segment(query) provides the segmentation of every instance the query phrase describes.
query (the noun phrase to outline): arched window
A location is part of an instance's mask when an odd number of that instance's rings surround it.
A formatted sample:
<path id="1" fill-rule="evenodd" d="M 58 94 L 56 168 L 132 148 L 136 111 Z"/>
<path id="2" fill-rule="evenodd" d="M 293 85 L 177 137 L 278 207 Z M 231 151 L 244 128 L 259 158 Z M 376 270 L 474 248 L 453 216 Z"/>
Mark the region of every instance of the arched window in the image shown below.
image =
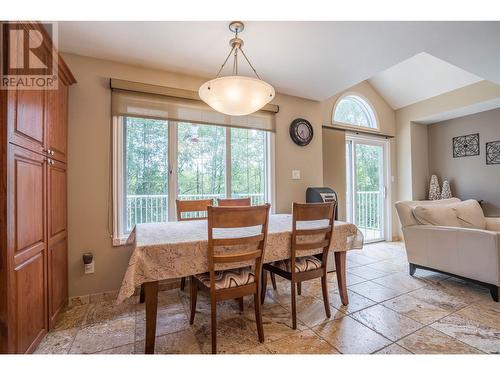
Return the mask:
<path id="1" fill-rule="evenodd" d="M 378 129 L 377 119 L 370 103 L 363 98 L 355 94 L 346 94 L 339 99 L 334 107 L 333 116 L 333 122 L 356 126 Z"/>

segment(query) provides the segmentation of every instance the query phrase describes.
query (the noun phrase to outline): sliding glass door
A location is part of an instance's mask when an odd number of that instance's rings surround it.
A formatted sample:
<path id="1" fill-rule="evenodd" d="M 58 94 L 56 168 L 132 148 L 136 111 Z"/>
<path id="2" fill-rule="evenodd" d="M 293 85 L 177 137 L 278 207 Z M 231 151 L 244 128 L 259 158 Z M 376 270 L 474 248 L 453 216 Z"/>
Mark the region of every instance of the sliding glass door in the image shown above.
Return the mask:
<path id="1" fill-rule="evenodd" d="M 270 133 L 265 131 L 224 127 L 213 125 L 188 123 L 130 117 L 122 117 L 119 129 L 120 157 L 118 190 L 121 195 L 121 207 L 118 215 L 121 219 L 120 227 L 124 234 L 130 232 L 135 225 L 141 223 L 164 222 L 175 219 L 175 199 L 185 200 L 228 197 L 250 197 L 253 204 L 262 204 L 271 200 L 269 192 L 270 170 L 270 157 L 269 153 Z"/>
<path id="2" fill-rule="evenodd" d="M 348 221 L 354 222 L 363 233 L 366 242 L 380 241 L 386 239 L 387 195 L 387 176 L 388 144 L 386 140 L 361 136 L 348 136 L 346 146 L 347 196 L 347 217 Z"/>

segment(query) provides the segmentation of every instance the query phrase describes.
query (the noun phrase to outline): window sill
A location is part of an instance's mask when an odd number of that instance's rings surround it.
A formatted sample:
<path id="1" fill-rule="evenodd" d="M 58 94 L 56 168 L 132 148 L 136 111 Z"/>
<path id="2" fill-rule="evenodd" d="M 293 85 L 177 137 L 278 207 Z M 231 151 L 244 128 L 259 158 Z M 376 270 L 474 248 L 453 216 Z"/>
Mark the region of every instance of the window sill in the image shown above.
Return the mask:
<path id="1" fill-rule="evenodd" d="M 118 247 L 123 246 L 128 244 L 128 237 L 113 237 L 112 242 L 112 246 L 114 247 Z"/>

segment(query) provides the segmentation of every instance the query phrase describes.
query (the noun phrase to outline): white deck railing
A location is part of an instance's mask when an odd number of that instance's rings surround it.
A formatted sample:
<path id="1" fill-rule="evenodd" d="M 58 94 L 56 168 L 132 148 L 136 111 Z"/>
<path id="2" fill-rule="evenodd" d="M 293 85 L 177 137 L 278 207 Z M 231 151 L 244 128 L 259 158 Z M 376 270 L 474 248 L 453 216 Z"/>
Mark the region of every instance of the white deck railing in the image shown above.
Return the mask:
<path id="1" fill-rule="evenodd" d="M 380 231 L 381 229 L 381 222 L 380 217 L 382 212 L 381 207 L 381 195 L 379 191 L 357 191 L 356 207 L 356 222 L 357 226 L 361 229 L 377 230 Z"/>
<path id="2" fill-rule="evenodd" d="M 168 195 L 127 195 L 127 230 L 131 230 L 137 223 L 149 223 L 164 222 L 168 221 Z M 184 200 L 207 199 L 213 199 L 225 197 L 223 194 L 179 194 L 177 199 Z M 264 204 L 264 194 L 255 193 L 253 194 L 238 194 L 234 197 L 250 197 L 251 199 L 252 205 Z"/>

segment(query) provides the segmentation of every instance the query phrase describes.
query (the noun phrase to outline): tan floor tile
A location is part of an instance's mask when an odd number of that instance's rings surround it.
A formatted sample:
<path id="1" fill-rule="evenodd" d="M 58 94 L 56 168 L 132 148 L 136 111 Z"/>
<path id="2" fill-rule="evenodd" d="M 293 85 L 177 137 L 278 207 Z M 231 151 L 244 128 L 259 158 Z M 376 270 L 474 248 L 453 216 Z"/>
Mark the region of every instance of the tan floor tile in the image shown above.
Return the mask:
<path id="1" fill-rule="evenodd" d="M 131 316 L 135 316 L 135 306 L 132 304 L 122 303 L 118 305 L 115 304 L 114 301 L 107 301 L 94 304 L 90 304 L 85 322 L 85 326 L 86 325 L 94 324 L 126 317 Z"/>
<path id="2" fill-rule="evenodd" d="M 76 327 L 72 329 L 50 332 L 44 337 L 34 353 L 37 354 L 66 354 L 70 349 L 75 337 L 78 330 Z"/>
<path id="3" fill-rule="evenodd" d="M 109 349 L 94 353 L 95 354 L 122 354 L 120 355 L 127 354 L 134 354 L 135 352 L 135 343 L 125 345 Z"/>
<path id="4" fill-rule="evenodd" d="M 467 307 L 463 309 L 456 312 L 455 314 L 467 319 L 473 320 L 482 324 L 482 325 L 494 328 L 500 332 L 500 303 L 495 301 L 491 300 L 491 303 L 485 302 L 474 303 Z"/>
<path id="5" fill-rule="evenodd" d="M 386 272 L 374 269 L 369 266 L 361 266 L 359 267 L 354 267 L 349 269 L 350 273 L 365 279 L 368 280 L 385 276 L 393 272 Z"/>
<path id="6" fill-rule="evenodd" d="M 431 327 L 457 339 L 473 347 L 488 353 L 500 354 L 500 331 L 494 328 L 482 325 L 482 324 L 473 320 L 466 319 L 460 316 L 454 314 L 440 320 L 432 324 Z"/>
<path id="7" fill-rule="evenodd" d="M 161 336 L 189 328 L 189 322 L 188 317 L 182 304 L 178 303 L 179 304 L 171 305 L 158 309 L 157 313 L 156 334 L 157 336 Z M 136 328 L 135 341 L 145 339 L 146 317 L 144 312 L 139 312 L 136 317 Z"/>
<path id="8" fill-rule="evenodd" d="M 434 285 L 432 285 L 413 291 L 407 294 L 427 303 L 438 307 L 449 312 L 453 312 L 465 307 L 471 302 L 462 297 L 451 294 L 443 288 L 440 288 Z"/>
<path id="9" fill-rule="evenodd" d="M 366 265 L 374 263 L 379 261 L 380 260 L 376 259 L 366 256 L 362 254 L 356 254 L 348 251 L 347 256 L 347 262 L 353 261 L 354 262 L 361 265 Z"/>
<path id="10" fill-rule="evenodd" d="M 89 309 L 89 305 L 76 305 L 76 306 L 65 308 L 63 312 L 59 316 L 55 324 L 53 330 L 64 330 L 81 327 L 84 323 Z"/>
<path id="11" fill-rule="evenodd" d="M 387 261 L 383 261 L 371 264 L 368 266 L 376 270 L 389 273 L 396 272 L 404 272 L 408 270 L 408 266 L 406 262 L 402 263 L 398 262 L 393 262 L 389 260 L 385 260 Z"/>
<path id="12" fill-rule="evenodd" d="M 403 293 L 386 287 L 376 283 L 372 281 L 366 281 L 366 282 L 350 286 L 348 289 L 357 293 L 365 297 L 377 302 L 381 302 L 395 297 Z"/>
<path id="13" fill-rule="evenodd" d="M 272 343 L 266 345 L 266 346 L 272 354 L 338 354 L 338 351 L 325 341 L 318 336 L 311 330 L 304 330 L 296 333 L 281 340 L 275 341 Z"/>
<path id="14" fill-rule="evenodd" d="M 376 305 L 352 314 L 351 316 L 362 323 L 391 340 L 395 341 L 417 330 L 422 327 L 422 324 L 395 312 L 381 305 Z"/>
<path id="15" fill-rule="evenodd" d="M 449 278 L 449 276 L 444 274 L 432 271 L 430 271 L 422 269 L 417 269 L 414 275 L 413 276 L 421 279 L 428 282 L 436 283 L 444 280 Z"/>
<path id="16" fill-rule="evenodd" d="M 385 348 L 375 353 L 376 354 L 407 354 L 405 355 L 412 354 L 412 353 L 404 348 L 396 344 L 391 344 Z"/>
<path id="17" fill-rule="evenodd" d="M 441 281 L 437 283 L 437 287 L 441 287 L 449 293 L 462 298 L 466 300 L 470 303 L 471 302 L 487 301 L 491 300 L 490 292 L 487 288 L 455 278 L 448 278 L 448 279 Z"/>
<path id="18" fill-rule="evenodd" d="M 318 326 L 312 329 L 322 338 L 337 349 L 340 353 L 347 354 L 368 354 L 376 351 L 391 343 L 390 341 L 350 317 L 347 316 Z"/>
<path id="19" fill-rule="evenodd" d="M 390 275 L 378 278 L 371 280 L 376 283 L 384 286 L 404 293 L 408 292 L 425 287 L 427 283 L 419 279 L 404 273 L 395 273 Z"/>
<path id="20" fill-rule="evenodd" d="M 311 297 L 301 296 L 297 300 L 297 319 L 301 321 L 309 327 L 313 327 L 324 322 L 331 320 L 337 319 L 346 315 L 330 305 L 330 309 L 331 315 L 329 319 L 326 314 L 323 300 Z M 287 307 L 291 312 L 291 303 Z"/>
<path id="21" fill-rule="evenodd" d="M 257 354 L 255 355 L 260 355 L 271 354 L 270 352 L 264 344 L 259 345 L 251 349 L 244 351 L 238 354 L 250 355 Z"/>
<path id="22" fill-rule="evenodd" d="M 217 353 L 236 354 L 250 349 L 260 344 L 256 332 L 250 328 L 250 323 L 242 316 L 233 316 L 235 317 L 217 321 Z M 205 321 L 201 324 L 196 322 L 192 327 L 197 340 L 203 353 L 211 353 L 211 326 L 210 321 Z"/>
<path id="23" fill-rule="evenodd" d="M 129 317 L 123 318 L 87 326 L 79 330 L 76 336 L 69 353 L 92 353 L 125 345 L 134 342 L 135 323 L 135 319 L 134 315 Z"/>
<path id="24" fill-rule="evenodd" d="M 192 329 L 185 330 L 161 336 L 155 337 L 155 354 L 201 354 L 200 346 Z M 143 339 L 135 342 L 135 354 L 144 354 L 145 348 L 145 343 Z"/>
<path id="25" fill-rule="evenodd" d="M 406 294 L 384 302 L 383 305 L 391 309 L 425 325 L 430 324 L 444 317 L 450 312 L 437 306 L 418 299 L 410 295 Z"/>
<path id="26" fill-rule="evenodd" d="M 398 341 L 398 344 L 416 354 L 479 354 L 481 352 L 461 342 L 430 327 L 424 327 L 424 328 Z"/>
<path id="27" fill-rule="evenodd" d="M 292 328 L 292 317 L 291 312 L 286 309 L 278 303 L 270 303 L 266 302 L 262 307 L 262 312 L 264 335 L 265 341 L 266 343 L 278 340 L 294 333 L 295 332 Z M 257 333 L 257 329 L 255 321 L 255 315 L 253 307 L 251 309 L 247 309 L 245 315 L 250 324 L 250 328 Z M 297 319 L 297 330 L 303 330 L 308 328 L 304 323 Z"/>
<path id="28" fill-rule="evenodd" d="M 339 293 L 335 291 L 329 291 L 329 301 L 330 305 L 331 305 L 345 314 L 350 314 L 368 307 L 372 306 L 376 304 L 376 302 L 369 299 L 352 291 L 348 290 L 348 296 L 349 302 L 347 306 L 343 305 Z"/>

